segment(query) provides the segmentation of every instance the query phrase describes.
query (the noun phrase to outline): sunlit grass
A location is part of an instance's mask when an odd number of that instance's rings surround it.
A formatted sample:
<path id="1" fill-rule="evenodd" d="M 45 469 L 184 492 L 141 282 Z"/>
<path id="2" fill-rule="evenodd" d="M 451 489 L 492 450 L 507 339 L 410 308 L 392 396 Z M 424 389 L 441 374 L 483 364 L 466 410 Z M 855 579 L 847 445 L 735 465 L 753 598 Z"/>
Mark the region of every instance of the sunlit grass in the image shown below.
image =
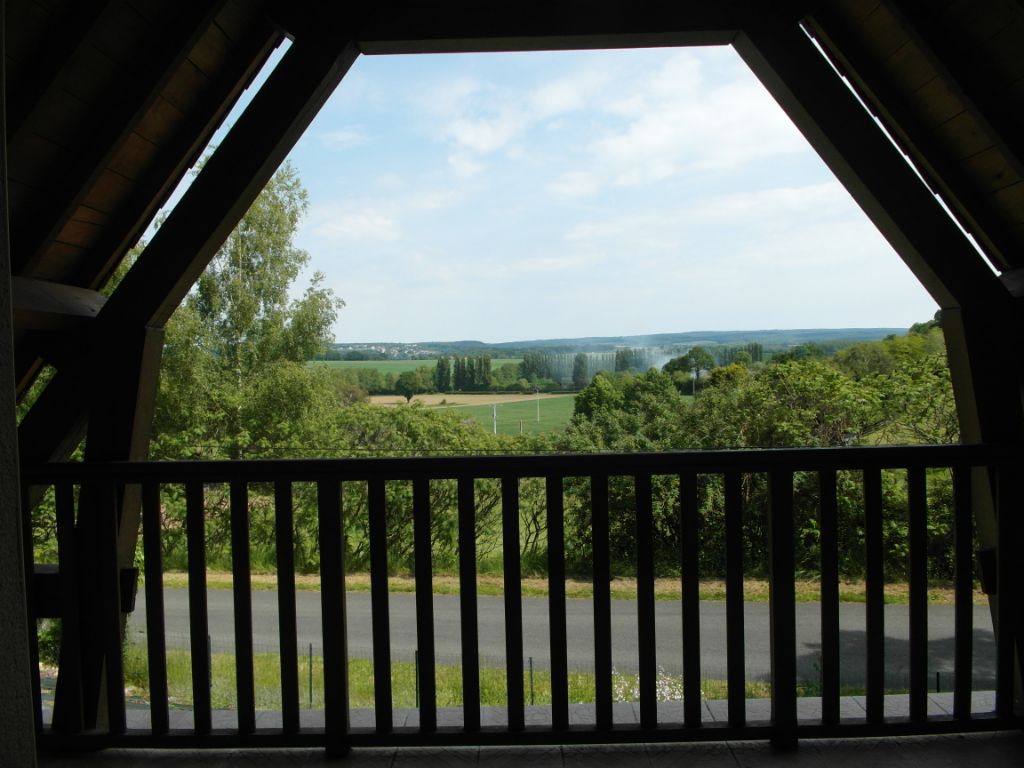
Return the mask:
<path id="1" fill-rule="evenodd" d="M 811 578 L 793 582 L 796 602 L 815 602 L 821 599 L 821 583 Z M 769 586 L 767 580 L 747 577 L 744 581 L 744 600 L 748 602 L 768 602 Z M 503 596 L 505 583 L 500 575 L 482 574 L 477 576 L 477 591 L 480 596 Z M 681 587 L 679 578 L 659 578 L 655 584 L 655 595 L 657 600 L 681 600 Z M 865 586 L 863 581 L 845 581 L 838 584 L 840 602 L 865 602 Z M 725 580 L 707 579 L 700 582 L 700 599 L 710 601 L 726 600 Z M 612 599 L 636 600 L 636 580 L 627 578 L 615 578 L 610 585 Z M 520 581 L 522 597 L 548 597 L 548 581 L 540 577 L 526 577 Z M 433 594 L 438 595 L 458 595 L 460 582 L 458 576 L 438 575 L 433 578 Z M 928 603 L 953 605 L 954 591 L 951 584 L 937 583 L 928 588 Z M 568 579 L 565 583 L 566 597 L 576 599 L 593 599 L 593 590 L 590 581 Z M 885 602 L 889 604 L 909 604 L 909 586 L 905 583 L 885 584 Z M 415 593 L 415 579 L 411 576 L 398 575 L 389 577 L 389 591 L 397 593 Z M 209 589 L 230 589 L 233 582 L 231 572 L 209 571 L 206 576 Z M 351 574 L 346 577 L 346 591 L 366 592 L 370 590 L 369 574 Z M 252 590 L 274 590 L 278 585 L 274 574 L 251 574 Z M 183 572 L 167 572 L 163 578 L 164 586 L 170 588 L 187 588 L 189 575 Z M 300 591 L 319 591 L 320 581 L 317 575 L 296 575 L 296 589 Z M 974 604 L 987 605 L 987 597 L 977 588 L 974 593 Z"/>
<path id="2" fill-rule="evenodd" d="M 279 655 L 272 653 L 257 653 L 253 659 L 256 709 L 278 711 L 282 709 Z M 216 652 L 210 658 L 212 667 L 211 706 L 215 709 L 233 709 L 237 706 L 235 656 Z M 172 706 L 191 707 L 193 698 L 190 653 L 182 650 L 167 650 L 168 700 Z M 303 709 L 320 710 L 324 709 L 323 658 L 300 656 L 298 660 L 299 704 Z M 348 664 L 349 707 L 372 708 L 375 702 L 373 665 L 371 660 L 351 659 Z M 148 700 L 147 650 L 144 645 L 130 644 L 125 649 L 125 679 L 130 695 L 137 700 Z M 415 662 L 392 662 L 392 685 L 393 707 L 404 709 L 418 707 Z M 462 666 L 445 664 L 435 666 L 437 707 L 458 707 L 462 705 Z M 505 706 L 508 700 L 505 669 L 482 666 L 480 670 L 480 697 L 482 706 Z M 545 670 L 523 670 L 524 699 L 527 704 L 546 705 L 551 704 L 551 674 Z M 591 672 L 569 671 L 568 676 L 569 703 L 595 703 L 595 677 Z M 613 700 L 619 702 L 639 701 L 639 681 L 637 675 L 612 671 Z M 683 679 L 659 670 L 656 680 L 656 696 L 659 701 L 677 701 L 683 698 Z M 726 680 L 704 679 L 699 686 L 704 699 L 724 699 L 728 696 Z M 746 698 L 767 698 L 771 696 L 771 684 L 763 681 L 747 681 L 745 687 Z M 817 695 L 817 690 L 805 687 L 800 689 L 800 695 Z"/>

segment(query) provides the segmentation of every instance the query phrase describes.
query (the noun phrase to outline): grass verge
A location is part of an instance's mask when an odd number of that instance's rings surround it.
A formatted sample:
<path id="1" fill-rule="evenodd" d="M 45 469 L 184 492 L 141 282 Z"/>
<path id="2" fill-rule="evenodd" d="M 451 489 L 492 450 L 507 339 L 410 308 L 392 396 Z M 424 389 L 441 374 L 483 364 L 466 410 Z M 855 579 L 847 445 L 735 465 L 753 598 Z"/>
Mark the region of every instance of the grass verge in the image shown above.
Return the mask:
<path id="1" fill-rule="evenodd" d="M 744 581 L 744 601 L 765 603 L 770 595 L 767 580 L 749 578 Z M 655 583 L 656 600 L 681 600 L 681 590 L 679 578 L 660 578 Z M 797 602 L 814 602 L 820 600 L 820 582 L 808 579 L 795 581 L 795 594 Z M 505 594 L 502 576 L 484 574 L 477 577 L 478 595 L 499 596 Z M 723 601 L 726 595 L 725 581 L 716 579 L 707 579 L 700 582 L 700 600 Z M 865 585 L 861 580 L 839 583 L 840 602 L 865 602 Z M 548 597 L 548 582 L 545 578 L 529 577 L 521 580 L 522 596 L 527 597 Z M 634 579 L 616 578 L 611 583 L 612 599 L 632 600 L 636 598 L 636 583 Z M 433 578 L 433 594 L 438 595 L 459 595 L 459 580 L 457 576 L 438 575 Z M 928 598 L 931 604 L 954 604 L 954 590 L 950 584 L 934 584 L 929 587 Z M 894 583 L 885 585 L 885 602 L 889 604 L 909 604 L 909 588 L 907 584 Z M 587 581 L 567 579 L 566 594 L 569 598 L 588 599 L 593 597 L 592 584 Z M 211 571 L 207 573 L 208 589 L 231 589 L 233 582 L 231 572 Z M 367 593 L 370 589 L 369 574 L 348 574 L 346 578 L 346 590 Z M 415 592 L 415 582 L 412 576 L 389 576 L 389 592 Z M 251 574 L 252 590 L 275 590 L 277 585 L 275 574 Z M 164 587 L 185 589 L 188 585 L 188 575 L 185 571 L 164 573 Z M 296 589 L 302 591 L 320 591 L 320 576 L 296 574 Z M 974 604 L 987 605 L 987 597 L 977 588 L 974 593 Z"/>
<path id="2" fill-rule="evenodd" d="M 255 699 L 257 710 L 281 711 L 282 706 L 280 684 L 280 656 L 270 653 L 254 654 Z M 232 654 L 212 653 L 211 705 L 215 709 L 233 709 L 237 707 L 236 694 L 235 658 Z M 193 700 L 190 654 L 182 650 L 170 650 L 166 653 L 169 703 L 176 707 L 191 707 Z M 310 677 L 310 658 L 301 656 L 298 661 L 299 701 L 301 709 L 324 709 L 323 659 L 314 655 Z M 130 643 L 125 650 L 124 663 L 126 687 L 130 700 L 141 703 L 149 700 L 146 647 Z M 372 661 L 352 658 L 349 662 L 349 700 L 351 708 L 372 708 L 374 704 L 374 678 Z M 416 667 L 414 663 L 398 661 L 392 663 L 392 694 L 395 709 L 416 707 Z M 437 706 L 457 707 L 462 705 L 462 668 L 457 665 L 436 665 Z M 505 669 L 482 667 L 480 671 L 480 693 L 482 706 L 505 706 L 507 699 Z M 525 702 L 540 705 L 551 704 L 551 680 L 548 671 L 537 670 L 532 673 L 524 671 Z M 573 670 L 568 676 L 570 703 L 593 703 L 595 699 L 594 674 Z M 636 675 L 613 672 L 613 700 L 619 702 L 639 701 L 639 687 Z M 680 700 L 683 695 L 681 678 L 660 673 L 657 682 L 657 696 L 660 701 Z M 708 699 L 726 699 L 727 685 L 725 680 L 701 680 L 702 697 Z M 768 698 L 772 693 L 768 682 L 746 681 L 746 698 Z M 820 695 L 816 688 L 801 688 L 798 695 Z"/>

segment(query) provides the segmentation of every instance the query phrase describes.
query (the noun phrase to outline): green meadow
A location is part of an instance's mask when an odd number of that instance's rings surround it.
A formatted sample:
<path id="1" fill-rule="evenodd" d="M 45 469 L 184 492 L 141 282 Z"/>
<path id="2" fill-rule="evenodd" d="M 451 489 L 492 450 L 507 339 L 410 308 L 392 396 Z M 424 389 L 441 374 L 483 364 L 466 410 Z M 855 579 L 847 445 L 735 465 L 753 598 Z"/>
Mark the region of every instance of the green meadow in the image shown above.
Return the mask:
<path id="1" fill-rule="evenodd" d="M 446 407 L 475 420 L 490 432 L 494 427 L 495 408 L 497 417 L 497 433 L 502 434 L 552 432 L 564 430 L 573 414 L 575 394 L 494 404 L 438 406 Z"/>

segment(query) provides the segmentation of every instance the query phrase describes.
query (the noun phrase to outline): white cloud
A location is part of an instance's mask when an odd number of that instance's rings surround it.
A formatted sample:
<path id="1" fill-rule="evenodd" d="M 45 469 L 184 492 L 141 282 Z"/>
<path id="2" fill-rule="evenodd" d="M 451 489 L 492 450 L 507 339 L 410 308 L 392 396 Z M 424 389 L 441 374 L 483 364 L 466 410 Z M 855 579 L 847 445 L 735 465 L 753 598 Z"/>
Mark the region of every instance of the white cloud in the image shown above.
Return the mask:
<path id="1" fill-rule="evenodd" d="M 323 145 L 331 149 L 348 149 L 366 144 L 369 140 L 366 134 L 358 130 L 346 128 L 320 133 L 318 137 Z"/>
<path id="2" fill-rule="evenodd" d="M 647 92 L 614 106 L 616 113 L 626 124 L 608 129 L 590 145 L 591 155 L 618 184 L 627 186 L 653 183 L 690 170 L 707 171 L 731 170 L 761 158 L 797 153 L 806 148 L 806 143 L 759 83 L 735 81 L 723 86 L 694 90 L 684 81 L 676 92 L 666 92 L 660 82 L 653 83 Z"/>
<path id="3" fill-rule="evenodd" d="M 339 321 L 339 338 L 521 338 L 764 326 L 895 325 L 931 314 L 922 290 L 733 51 L 702 49 L 434 58 L 387 60 L 372 92 L 384 95 L 369 106 L 355 102 L 323 131 L 342 144 L 366 140 L 365 152 L 312 154 L 302 173 L 319 173 L 331 202 L 316 200 L 298 242 L 312 254 L 312 267 L 339 275 L 338 291 L 349 302 Z M 386 60 L 366 58 L 366 69 Z"/>
<path id="4" fill-rule="evenodd" d="M 385 212 L 368 208 L 346 211 L 343 206 L 329 205 L 315 208 L 310 215 L 310 231 L 318 238 L 334 243 L 343 242 L 385 242 L 398 240 L 400 233 L 397 223 L 393 217 Z"/>
<path id="5" fill-rule="evenodd" d="M 454 153 L 448 156 L 448 163 L 457 177 L 464 179 L 472 178 L 480 173 L 484 170 L 483 164 L 473 159 L 471 155 L 466 153 Z"/>
<path id="6" fill-rule="evenodd" d="M 591 172 L 575 170 L 564 172 L 546 185 L 546 190 L 555 195 L 567 197 L 584 197 L 596 195 L 601 189 L 601 183 Z"/>
<path id="7" fill-rule="evenodd" d="M 685 209 L 685 216 L 692 221 L 717 227 L 726 224 L 734 227 L 766 224 L 788 228 L 800 218 L 818 220 L 824 217 L 833 218 L 847 215 L 856 209 L 848 193 L 836 180 L 796 187 L 774 187 L 760 190 L 739 192 L 711 197 Z"/>

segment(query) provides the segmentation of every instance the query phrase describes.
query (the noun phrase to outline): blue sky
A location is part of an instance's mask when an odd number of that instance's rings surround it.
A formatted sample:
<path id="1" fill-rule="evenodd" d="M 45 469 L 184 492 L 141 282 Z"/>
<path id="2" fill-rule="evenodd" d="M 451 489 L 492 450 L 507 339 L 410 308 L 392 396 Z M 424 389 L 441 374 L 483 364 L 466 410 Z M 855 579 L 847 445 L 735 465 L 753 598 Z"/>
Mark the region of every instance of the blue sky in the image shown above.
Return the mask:
<path id="1" fill-rule="evenodd" d="M 336 327 L 337 341 L 506 340 L 727 329 L 870 326 L 904 327 L 933 315 L 936 306 L 731 48 L 707 48 L 360 58 L 291 154 L 312 202 L 297 241 L 345 304 Z"/>

